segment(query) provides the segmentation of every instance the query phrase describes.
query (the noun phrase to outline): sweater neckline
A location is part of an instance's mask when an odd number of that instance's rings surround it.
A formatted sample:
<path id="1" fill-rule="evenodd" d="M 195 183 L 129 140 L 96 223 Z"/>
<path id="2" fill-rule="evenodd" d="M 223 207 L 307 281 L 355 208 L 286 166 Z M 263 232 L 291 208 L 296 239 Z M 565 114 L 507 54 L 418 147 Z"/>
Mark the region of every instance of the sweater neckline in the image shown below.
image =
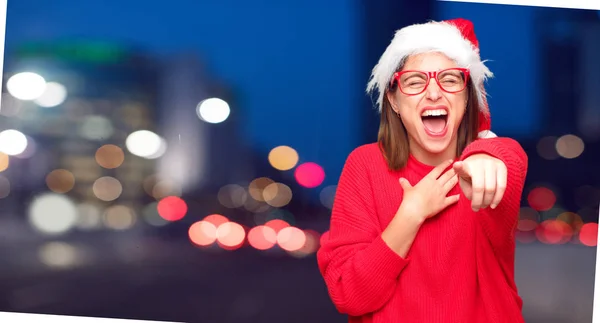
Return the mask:
<path id="1" fill-rule="evenodd" d="M 409 154 L 409 158 L 407 166 L 407 168 L 412 170 L 416 172 L 417 173 L 419 177 L 423 177 L 433 170 L 436 166 L 431 166 L 423 163 L 416 159 L 413 154 Z"/>

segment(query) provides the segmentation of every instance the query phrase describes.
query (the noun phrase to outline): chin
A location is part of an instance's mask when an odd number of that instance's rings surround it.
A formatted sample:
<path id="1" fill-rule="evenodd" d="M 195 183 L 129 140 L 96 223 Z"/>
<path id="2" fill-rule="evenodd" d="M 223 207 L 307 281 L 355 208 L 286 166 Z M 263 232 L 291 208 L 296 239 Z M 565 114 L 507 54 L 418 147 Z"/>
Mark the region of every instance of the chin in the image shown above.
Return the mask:
<path id="1" fill-rule="evenodd" d="M 446 152 L 450 148 L 452 141 L 453 134 L 452 131 L 448 131 L 444 137 L 438 138 L 431 138 L 427 133 L 421 135 L 420 145 L 423 150 L 430 154 L 442 154 Z"/>
<path id="2" fill-rule="evenodd" d="M 422 147 L 424 150 L 431 154 L 441 154 L 446 152 L 450 147 L 450 143 L 448 142 L 425 142 Z"/>

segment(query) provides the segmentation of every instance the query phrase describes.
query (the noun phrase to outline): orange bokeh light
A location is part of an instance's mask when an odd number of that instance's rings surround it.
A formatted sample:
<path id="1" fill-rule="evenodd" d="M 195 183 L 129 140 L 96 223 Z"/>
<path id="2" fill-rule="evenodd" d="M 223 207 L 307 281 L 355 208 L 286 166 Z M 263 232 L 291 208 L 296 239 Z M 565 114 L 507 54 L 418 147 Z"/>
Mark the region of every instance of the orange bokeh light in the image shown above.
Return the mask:
<path id="1" fill-rule="evenodd" d="M 277 242 L 280 247 L 284 250 L 292 252 L 293 251 L 297 251 L 301 249 L 305 244 L 307 239 L 305 233 L 300 229 L 292 226 L 281 229 L 277 234 Z"/>
<path id="2" fill-rule="evenodd" d="M 188 231 L 189 239 L 195 244 L 199 246 L 208 246 L 214 243 L 216 240 L 217 227 L 213 224 L 209 222 L 205 221 L 198 221 L 191 225 Z"/>
<path id="3" fill-rule="evenodd" d="M 537 237 L 542 243 L 549 244 L 563 244 L 568 242 L 573 236 L 573 231 L 571 227 L 563 221 L 553 220 L 546 220 L 539 225 L 535 232 Z"/>
<path id="4" fill-rule="evenodd" d="M 246 235 L 244 228 L 240 224 L 233 222 L 227 222 L 222 224 L 217 228 L 216 235 L 217 241 L 224 249 L 231 250 L 237 249 L 243 245 Z"/>
<path id="5" fill-rule="evenodd" d="M 305 257 L 310 255 L 314 253 L 319 249 L 320 243 L 320 234 L 313 230 L 304 230 L 304 235 L 305 233 L 306 239 L 304 245 L 299 249 L 295 251 L 289 252 L 292 256 L 299 258 Z"/>

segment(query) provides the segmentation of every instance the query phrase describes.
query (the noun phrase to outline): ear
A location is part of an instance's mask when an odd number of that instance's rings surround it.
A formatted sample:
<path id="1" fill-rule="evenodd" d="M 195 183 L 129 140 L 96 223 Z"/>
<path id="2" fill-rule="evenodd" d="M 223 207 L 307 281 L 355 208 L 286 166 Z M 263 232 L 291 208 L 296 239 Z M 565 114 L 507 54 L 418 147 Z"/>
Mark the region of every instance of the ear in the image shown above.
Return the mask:
<path id="1" fill-rule="evenodd" d="M 395 113 L 399 113 L 399 110 L 396 102 L 394 93 L 393 93 L 389 91 L 385 93 L 387 94 L 386 95 L 387 99 Z"/>

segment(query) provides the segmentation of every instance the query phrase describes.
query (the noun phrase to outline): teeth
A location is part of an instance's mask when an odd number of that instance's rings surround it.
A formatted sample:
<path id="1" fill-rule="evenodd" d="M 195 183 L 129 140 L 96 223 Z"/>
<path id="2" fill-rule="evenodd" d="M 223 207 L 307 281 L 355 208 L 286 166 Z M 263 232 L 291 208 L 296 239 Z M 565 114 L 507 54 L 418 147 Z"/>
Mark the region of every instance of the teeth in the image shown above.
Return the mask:
<path id="1" fill-rule="evenodd" d="M 422 113 L 422 117 L 431 116 L 443 116 L 447 115 L 447 112 L 445 110 L 441 109 L 436 109 L 438 110 L 427 110 Z"/>

